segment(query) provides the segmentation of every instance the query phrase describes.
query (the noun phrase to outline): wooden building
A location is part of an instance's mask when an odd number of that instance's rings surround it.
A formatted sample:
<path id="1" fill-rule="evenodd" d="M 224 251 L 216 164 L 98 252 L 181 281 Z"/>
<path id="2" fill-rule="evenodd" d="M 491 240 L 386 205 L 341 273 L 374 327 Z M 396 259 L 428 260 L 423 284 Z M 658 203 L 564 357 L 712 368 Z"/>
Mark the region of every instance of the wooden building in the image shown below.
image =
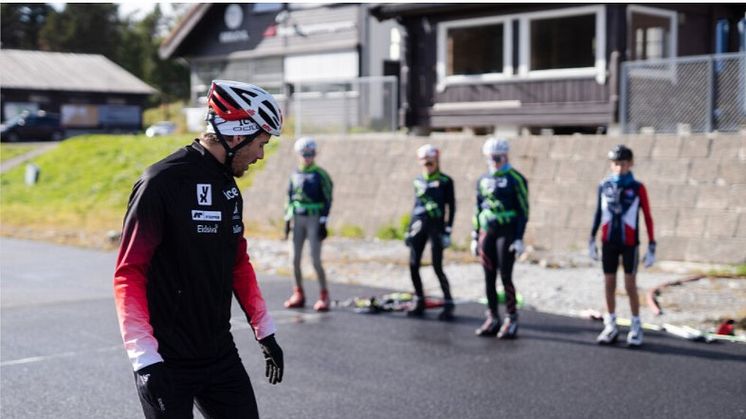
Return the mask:
<path id="1" fill-rule="evenodd" d="M 150 95 L 157 93 L 155 89 L 102 55 L 2 49 L 0 53 L 0 60 L 3 64 L 0 80 L 1 121 L 6 121 L 26 111 L 32 112 L 44 111 L 60 115 L 61 124 L 70 132 L 138 131 L 142 129 L 142 112 Z"/>
<path id="2" fill-rule="evenodd" d="M 744 13 L 744 4 L 667 4 L 655 5 L 601 4 L 568 5 L 562 4 L 490 4 L 486 3 L 414 4 L 382 4 L 372 9 L 372 14 L 381 20 L 396 19 L 406 30 L 402 63 L 402 112 L 405 125 L 418 133 L 467 127 L 482 131 L 502 130 L 513 133 L 525 128 L 535 132 L 549 127 L 558 133 L 587 132 L 603 132 L 618 122 L 619 67 L 622 61 L 665 58 L 739 51 L 743 39 Z"/>
<path id="3" fill-rule="evenodd" d="M 194 5 L 161 45 L 160 54 L 162 58 L 181 58 L 188 61 L 191 71 L 191 106 L 187 111 L 187 122 L 191 130 L 201 129 L 204 123 L 205 98 L 212 79 L 227 79 L 251 82 L 263 87 L 278 99 L 289 116 L 293 114 L 291 95 L 298 94 L 311 98 L 321 93 L 315 90 L 319 84 L 341 84 L 362 77 L 376 77 L 399 74 L 398 57 L 390 58 L 390 41 L 398 26 L 395 21 L 380 22 L 369 14 L 370 5 L 353 3 L 206 3 Z M 341 94 L 339 100 L 307 104 L 304 113 L 315 109 L 317 118 L 334 118 L 354 101 L 346 102 Z M 293 91 L 300 84 L 302 91 Z"/>

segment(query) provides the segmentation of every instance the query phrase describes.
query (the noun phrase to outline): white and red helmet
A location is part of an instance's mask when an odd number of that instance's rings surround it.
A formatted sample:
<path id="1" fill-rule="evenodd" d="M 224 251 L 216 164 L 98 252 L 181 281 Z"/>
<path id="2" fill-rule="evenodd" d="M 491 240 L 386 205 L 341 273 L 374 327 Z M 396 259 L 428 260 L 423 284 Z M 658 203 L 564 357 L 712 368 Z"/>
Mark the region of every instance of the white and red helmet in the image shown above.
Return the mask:
<path id="1" fill-rule="evenodd" d="M 236 121 L 250 119 L 260 126 L 264 131 L 274 136 L 279 136 L 281 132 L 283 123 L 283 117 L 281 109 L 274 97 L 263 89 L 253 84 L 224 80 L 213 80 L 208 95 L 208 104 L 218 117 L 226 121 Z"/>

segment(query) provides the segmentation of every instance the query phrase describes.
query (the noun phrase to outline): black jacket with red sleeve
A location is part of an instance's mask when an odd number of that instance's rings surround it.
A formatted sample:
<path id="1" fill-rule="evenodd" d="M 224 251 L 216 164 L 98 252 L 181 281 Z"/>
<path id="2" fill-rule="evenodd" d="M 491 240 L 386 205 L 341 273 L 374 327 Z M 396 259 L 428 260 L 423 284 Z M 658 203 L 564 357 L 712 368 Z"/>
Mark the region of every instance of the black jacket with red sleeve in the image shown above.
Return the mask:
<path id="1" fill-rule="evenodd" d="M 114 276 L 115 301 L 121 331 L 127 352 L 135 370 L 162 360 L 174 364 L 193 365 L 210 362 L 236 348 L 230 330 L 231 298 L 234 294 L 259 340 L 275 332 L 275 327 L 267 310 L 248 255 L 242 219 L 243 201 L 234 179 L 211 154 L 196 141 L 148 168 L 133 188 L 124 222 L 122 238 Z"/>

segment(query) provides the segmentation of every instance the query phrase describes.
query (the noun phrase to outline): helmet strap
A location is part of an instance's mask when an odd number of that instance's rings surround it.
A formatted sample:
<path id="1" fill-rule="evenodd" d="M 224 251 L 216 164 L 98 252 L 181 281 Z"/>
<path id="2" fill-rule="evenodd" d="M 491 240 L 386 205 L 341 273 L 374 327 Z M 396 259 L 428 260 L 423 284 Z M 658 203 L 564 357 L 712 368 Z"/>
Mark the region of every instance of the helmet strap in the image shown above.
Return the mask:
<path id="1" fill-rule="evenodd" d="M 210 117 L 209 121 L 214 131 L 216 136 L 223 147 L 225 151 L 225 155 L 224 166 L 230 172 L 233 159 L 235 156 L 238 150 L 247 145 L 256 138 L 257 138 L 262 131 L 260 130 L 253 134 L 247 137 L 233 148 L 230 147 L 228 143 L 218 129 L 214 121 L 214 117 Z"/>

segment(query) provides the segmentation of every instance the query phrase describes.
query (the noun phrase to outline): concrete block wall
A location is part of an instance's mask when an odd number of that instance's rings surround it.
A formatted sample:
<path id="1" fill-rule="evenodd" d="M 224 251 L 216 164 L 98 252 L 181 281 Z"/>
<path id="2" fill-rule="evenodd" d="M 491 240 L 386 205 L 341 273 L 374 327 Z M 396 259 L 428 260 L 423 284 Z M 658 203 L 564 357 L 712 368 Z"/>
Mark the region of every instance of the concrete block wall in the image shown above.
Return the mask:
<path id="1" fill-rule="evenodd" d="M 746 134 L 719 134 L 682 137 L 673 135 L 603 136 L 544 136 L 522 137 L 511 140 L 511 163 L 528 178 L 531 211 L 525 241 L 540 248 L 562 250 L 585 249 L 596 203 L 597 184 L 608 172 L 607 151 L 617 144 L 624 143 L 633 149 L 635 157 L 634 175 L 647 186 L 650 195 L 660 259 L 729 263 L 746 263 Z M 412 181 L 420 170 L 415 157 L 416 148 L 428 142 L 442 148 L 441 169 L 455 179 L 457 212 L 453 238 L 465 245 L 468 241 L 475 198 L 475 182 L 487 167 L 480 148 L 485 138 L 458 134 L 425 138 L 400 135 L 359 135 L 352 137 L 318 137 L 320 151 L 316 161 L 329 172 L 334 182 L 334 200 L 330 223 L 337 228 L 345 224 L 359 226 L 371 237 L 383 225 L 398 225 L 399 218 L 411 210 L 413 199 Z M 277 152 L 269 157 L 265 169 L 257 175 L 251 188 L 244 192 L 246 220 L 253 224 L 280 223 L 286 196 L 288 177 L 297 163 L 292 150 L 292 140 L 282 140 Z M 647 237 L 643 227 L 641 238 L 646 243 Z"/>

